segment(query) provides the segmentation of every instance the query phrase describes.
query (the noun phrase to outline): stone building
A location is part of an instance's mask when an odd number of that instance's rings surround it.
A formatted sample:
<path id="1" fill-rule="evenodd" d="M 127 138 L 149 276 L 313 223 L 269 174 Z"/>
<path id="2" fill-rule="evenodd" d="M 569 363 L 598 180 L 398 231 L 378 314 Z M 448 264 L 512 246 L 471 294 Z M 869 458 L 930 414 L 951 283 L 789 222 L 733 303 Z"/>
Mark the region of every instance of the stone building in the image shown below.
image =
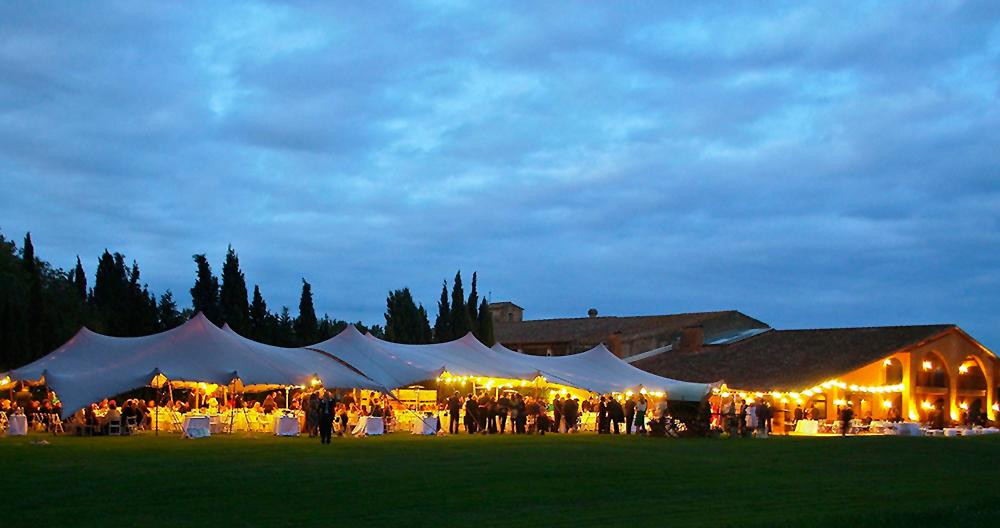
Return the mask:
<path id="1" fill-rule="evenodd" d="M 493 314 L 496 340 L 511 349 L 533 355 L 565 355 L 585 351 L 603 342 L 616 355 L 623 358 L 661 348 L 680 349 L 704 342 L 719 342 L 768 329 L 768 325 L 734 310 L 724 311 L 644 316 L 599 316 L 596 310 L 591 309 L 587 317 L 532 320 L 524 320 L 522 308 L 510 302 L 499 302 L 489 305 Z"/>

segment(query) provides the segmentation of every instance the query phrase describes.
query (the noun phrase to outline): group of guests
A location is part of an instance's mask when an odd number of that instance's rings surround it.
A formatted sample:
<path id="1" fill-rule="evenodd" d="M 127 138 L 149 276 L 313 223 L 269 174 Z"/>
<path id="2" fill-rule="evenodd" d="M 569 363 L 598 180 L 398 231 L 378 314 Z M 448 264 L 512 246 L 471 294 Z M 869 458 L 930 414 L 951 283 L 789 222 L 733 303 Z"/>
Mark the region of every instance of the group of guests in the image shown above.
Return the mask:
<path id="1" fill-rule="evenodd" d="M 443 404 L 449 415 L 448 433 L 458 434 L 462 425 L 468 434 L 505 434 L 509 421 L 511 434 L 521 434 L 570 433 L 579 430 L 581 412 L 593 412 L 597 414 L 597 432 L 601 434 L 620 433 L 621 425 L 625 423 L 625 433 L 645 434 L 647 430 L 647 413 L 652 411 L 654 422 L 665 427 L 670 415 L 666 395 L 652 410 L 649 402 L 644 395 L 630 395 L 623 403 L 608 394 L 581 400 L 575 396 L 556 394 L 551 401 L 515 393 L 502 393 L 496 398 L 487 390 L 478 396 L 470 393 L 464 397 L 456 390 Z"/>
<path id="2" fill-rule="evenodd" d="M 723 403 L 718 416 L 723 429 L 733 437 L 746 437 L 754 435 L 765 436 L 771 433 L 775 414 L 774 410 L 766 400 L 746 400 L 734 397 L 733 399 Z"/>
<path id="3" fill-rule="evenodd" d="M 367 404 L 359 404 L 351 393 L 341 394 L 339 390 L 321 389 L 301 394 L 295 406 L 303 411 L 305 419 L 304 431 L 311 437 L 319 436 L 322 444 L 329 444 L 335 431 L 338 437 L 350 433 L 351 417 L 371 416 L 383 419 L 387 429 L 392 430 L 395 420 L 393 406 L 388 395 L 370 392 Z"/>

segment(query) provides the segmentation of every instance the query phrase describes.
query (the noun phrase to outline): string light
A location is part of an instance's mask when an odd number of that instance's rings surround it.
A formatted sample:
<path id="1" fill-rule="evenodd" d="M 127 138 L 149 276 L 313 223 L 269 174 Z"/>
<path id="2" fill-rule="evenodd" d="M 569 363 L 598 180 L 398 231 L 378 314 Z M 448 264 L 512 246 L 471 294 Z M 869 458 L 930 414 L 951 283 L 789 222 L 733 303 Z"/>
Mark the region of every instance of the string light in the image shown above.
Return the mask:
<path id="1" fill-rule="evenodd" d="M 926 360 L 922 362 L 922 366 L 923 370 L 927 371 L 931 370 L 933 366 L 931 362 L 931 361 Z"/>
<path id="2" fill-rule="evenodd" d="M 892 408 L 893 404 L 891 400 L 886 400 L 882 402 L 882 406 L 887 409 L 888 409 Z"/>

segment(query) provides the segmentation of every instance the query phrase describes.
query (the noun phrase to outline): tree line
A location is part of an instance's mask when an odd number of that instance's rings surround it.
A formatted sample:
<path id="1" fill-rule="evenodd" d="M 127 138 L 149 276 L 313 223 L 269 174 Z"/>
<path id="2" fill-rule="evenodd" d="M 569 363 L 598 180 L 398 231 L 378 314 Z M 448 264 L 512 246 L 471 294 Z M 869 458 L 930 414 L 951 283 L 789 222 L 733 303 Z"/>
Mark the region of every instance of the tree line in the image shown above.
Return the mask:
<path id="1" fill-rule="evenodd" d="M 293 317 L 287 305 L 272 313 L 256 283 L 250 295 L 235 249 L 228 247 L 220 278 L 214 274 L 205 254 L 193 254 L 196 272 L 195 282 L 190 291 L 192 307 L 180 309 L 170 289 L 157 297 L 141 279 L 139 265 L 134 259 L 129 266 L 124 254 L 105 250 L 98 260 L 92 288 L 79 256 L 71 272 L 55 267 L 35 254 L 30 234 L 26 234 L 21 248 L 0 233 L 0 371 L 23 365 L 47 354 L 65 342 L 83 326 L 102 334 L 120 337 L 142 336 L 171 329 L 182 324 L 197 312 L 201 312 L 216 325 L 228 324 L 235 332 L 257 341 L 279 346 L 294 347 L 317 343 L 337 334 L 351 323 L 325 315 L 318 319 L 315 311 L 311 285 L 303 277 L 297 316 Z M 494 343 L 492 320 L 486 299 L 478 300 L 477 277 L 474 272 L 469 297 L 465 299 L 460 272 L 455 276 L 450 302 L 445 281 L 434 327 L 430 326 L 427 311 L 415 303 L 408 288 L 388 292 L 384 326 L 355 323 L 359 330 L 394 342 L 416 344 L 450 341 L 471 332 L 489 347 Z"/>

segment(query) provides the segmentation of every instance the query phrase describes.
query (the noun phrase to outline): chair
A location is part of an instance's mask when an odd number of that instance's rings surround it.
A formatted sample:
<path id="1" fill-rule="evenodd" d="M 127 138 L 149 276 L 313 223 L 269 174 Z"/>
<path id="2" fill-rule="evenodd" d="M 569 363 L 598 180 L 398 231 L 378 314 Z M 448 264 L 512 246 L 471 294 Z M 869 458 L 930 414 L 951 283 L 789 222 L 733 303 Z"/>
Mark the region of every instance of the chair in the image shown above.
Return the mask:
<path id="1" fill-rule="evenodd" d="M 51 434 L 56 435 L 65 433 L 63 423 L 60 418 L 58 414 L 53 413 L 49 415 L 48 429 Z"/>
<path id="2" fill-rule="evenodd" d="M 8 427 L 8 419 L 6 413 L 0 410 L 0 434 L 5 433 Z"/>
<path id="3" fill-rule="evenodd" d="M 135 416 L 127 416 L 125 424 L 125 434 L 130 435 L 136 433 L 138 429 L 137 420 Z"/>
<path id="4" fill-rule="evenodd" d="M 47 426 L 46 421 L 42 413 L 31 413 L 32 420 L 31 425 L 33 429 L 37 432 L 42 432 L 47 430 Z"/>
<path id="5" fill-rule="evenodd" d="M 122 431 L 121 420 L 120 419 L 116 420 L 109 421 L 108 428 L 108 435 L 121 435 Z"/>

